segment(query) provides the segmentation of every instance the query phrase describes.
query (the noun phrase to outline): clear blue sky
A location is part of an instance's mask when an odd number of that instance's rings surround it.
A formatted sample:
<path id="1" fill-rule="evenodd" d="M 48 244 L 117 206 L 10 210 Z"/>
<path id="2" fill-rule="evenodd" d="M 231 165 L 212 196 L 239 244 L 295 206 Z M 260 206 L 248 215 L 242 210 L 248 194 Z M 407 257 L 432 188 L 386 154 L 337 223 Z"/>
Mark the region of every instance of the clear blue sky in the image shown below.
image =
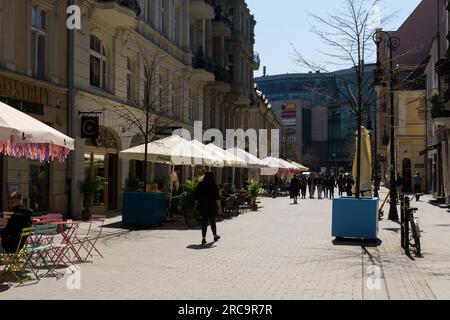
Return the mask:
<path id="1" fill-rule="evenodd" d="M 329 59 L 320 54 L 318 50 L 326 51 L 327 49 L 317 37 L 311 33 L 311 24 L 313 20 L 308 14 L 332 13 L 341 7 L 342 0 L 247 0 L 248 5 L 257 22 L 255 33 L 256 37 L 255 51 L 259 52 L 261 59 L 261 67 L 254 76 L 262 75 L 263 66 L 267 66 L 268 75 L 301 72 L 307 71 L 293 61 L 291 41 L 300 53 L 316 62 L 323 63 Z M 422 0 L 384 0 L 380 7 L 382 15 L 388 15 L 396 11 L 398 13 L 384 30 L 396 30 L 413 11 Z"/>

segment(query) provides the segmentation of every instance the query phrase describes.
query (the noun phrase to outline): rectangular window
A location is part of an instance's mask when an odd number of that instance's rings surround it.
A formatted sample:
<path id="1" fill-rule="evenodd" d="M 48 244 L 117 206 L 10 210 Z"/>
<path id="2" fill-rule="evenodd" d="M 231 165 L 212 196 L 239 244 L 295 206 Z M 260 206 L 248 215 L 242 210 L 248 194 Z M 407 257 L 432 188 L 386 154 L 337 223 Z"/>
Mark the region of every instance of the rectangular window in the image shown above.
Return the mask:
<path id="1" fill-rule="evenodd" d="M 128 101 L 131 101 L 132 99 L 132 85 L 131 74 L 127 74 L 127 97 Z"/>
<path id="2" fill-rule="evenodd" d="M 31 161 L 30 164 L 29 189 L 29 206 L 36 212 L 40 212 L 49 210 L 49 163 L 41 163 L 37 161 Z"/>
<path id="3" fill-rule="evenodd" d="M 90 84 L 93 86 L 100 88 L 101 85 L 100 80 L 101 69 L 100 65 L 101 63 L 100 59 L 91 55 L 90 58 Z"/>
<path id="4" fill-rule="evenodd" d="M 31 16 L 31 47 L 32 59 L 31 63 L 32 71 L 34 77 L 43 78 L 45 77 L 46 43 L 46 35 L 47 23 L 46 12 L 35 6 L 33 6 Z"/>

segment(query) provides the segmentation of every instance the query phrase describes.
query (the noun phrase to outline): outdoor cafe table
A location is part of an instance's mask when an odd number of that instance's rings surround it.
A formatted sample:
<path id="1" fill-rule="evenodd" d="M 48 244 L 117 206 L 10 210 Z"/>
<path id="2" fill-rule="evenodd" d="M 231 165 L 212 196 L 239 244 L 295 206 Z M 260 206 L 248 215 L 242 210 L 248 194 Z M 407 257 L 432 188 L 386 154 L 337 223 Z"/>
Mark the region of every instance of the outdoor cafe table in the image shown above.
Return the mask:
<path id="1" fill-rule="evenodd" d="M 67 252 L 70 251 L 75 255 L 76 261 L 81 263 L 83 260 L 78 252 L 75 247 L 73 242 L 76 238 L 76 233 L 79 227 L 80 223 L 79 221 L 71 221 L 70 220 L 66 221 L 52 222 L 50 223 L 59 227 L 61 231 L 60 233 L 62 237 L 61 245 L 67 246 L 67 250 L 62 249 L 64 250 L 60 252 L 57 258 L 57 262 L 62 261 L 64 257 L 69 260 L 69 257 L 67 256 Z M 64 261 L 70 264 L 73 261 Z M 65 229 L 64 226 L 69 226 L 69 228 Z"/>

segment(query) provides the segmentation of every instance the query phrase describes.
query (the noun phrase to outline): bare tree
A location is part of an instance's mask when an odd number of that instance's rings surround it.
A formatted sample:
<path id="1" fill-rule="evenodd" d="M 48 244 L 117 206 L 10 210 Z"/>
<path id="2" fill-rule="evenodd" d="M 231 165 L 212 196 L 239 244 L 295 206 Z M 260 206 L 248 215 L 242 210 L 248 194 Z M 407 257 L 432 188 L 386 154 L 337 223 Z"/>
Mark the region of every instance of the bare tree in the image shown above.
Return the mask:
<path id="1" fill-rule="evenodd" d="M 140 95 L 139 100 L 135 105 L 123 104 L 113 107 L 112 111 L 117 118 L 124 122 L 128 129 L 135 128 L 142 137 L 142 141 L 145 145 L 145 150 L 143 170 L 143 176 L 144 190 L 147 190 L 148 180 L 148 144 L 153 141 L 157 136 L 156 129 L 161 126 L 169 126 L 173 124 L 177 116 L 176 113 L 183 118 L 184 107 L 182 108 L 183 99 L 177 94 L 176 90 L 183 90 L 182 86 L 186 81 L 182 81 L 181 70 L 177 72 L 171 72 L 172 79 L 179 84 L 176 89 L 167 83 L 162 83 L 161 68 L 163 64 L 170 56 L 160 48 L 155 48 L 151 51 L 144 48 L 139 43 L 136 35 L 136 43 L 139 49 L 139 59 L 141 60 L 144 70 L 143 91 Z M 169 102 L 172 97 L 171 104 Z"/>
<path id="2" fill-rule="evenodd" d="M 342 9 L 333 14 L 328 14 L 323 17 L 312 14 L 315 24 L 311 30 L 333 51 L 321 53 L 333 60 L 330 64 L 350 66 L 354 71 L 353 79 L 336 75 L 338 82 L 337 88 L 339 95 L 343 98 L 351 113 L 356 117 L 358 130 L 357 161 L 356 192 L 356 197 L 360 198 L 361 184 L 361 175 L 360 171 L 361 165 L 361 129 L 364 113 L 368 111 L 372 104 L 369 98 L 372 90 L 372 77 L 367 77 L 365 71 L 365 62 L 374 54 L 374 47 L 373 36 L 379 28 L 391 19 L 393 15 L 385 17 L 379 17 L 375 24 L 372 16 L 377 10 L 381 0 L 342 0 Z M 312 70 L 329 72 L 326 68 L 307 59 L 294 48 L 296 58 L 299 64 Z"/>

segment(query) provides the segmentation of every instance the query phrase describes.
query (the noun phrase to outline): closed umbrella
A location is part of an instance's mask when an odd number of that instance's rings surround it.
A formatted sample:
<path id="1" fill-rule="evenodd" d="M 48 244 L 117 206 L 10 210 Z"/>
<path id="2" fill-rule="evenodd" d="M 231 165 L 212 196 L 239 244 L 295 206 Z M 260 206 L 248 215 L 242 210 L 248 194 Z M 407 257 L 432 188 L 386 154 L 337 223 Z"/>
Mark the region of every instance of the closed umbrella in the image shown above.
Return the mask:
<path id="1" fill-rule="evenodd" d="M 4 103 L 0 102 L 0 152 L 12 157 L 44 161 L 50 161 L 55 160 L 62 162 L 66 159 L 71 150 L 74 150 L 74 140 L 53 128 L 30 116 Z"/>
<path id="2" fill-rule="evenodd" d="M 361 162 L 360 171 L 361 175 L 360 187 L 360 191 L 363 196 L 372 196 L 372 185 L 371 181 L 372 175 L 372 166 L 371 162 L 372 157 L 371 152 L 371 144 L 369 131 L 364 127 L 362 127 L 361 142 Z M 355 157 L 353 164 L 353 169 L 352 171 L 353 177 L 357 177 L 357 151 Z M 353 193 L 356 193 L 356 184 L 353 188 Z M 356 145 L 358 146 L 358 142 Z"/>

